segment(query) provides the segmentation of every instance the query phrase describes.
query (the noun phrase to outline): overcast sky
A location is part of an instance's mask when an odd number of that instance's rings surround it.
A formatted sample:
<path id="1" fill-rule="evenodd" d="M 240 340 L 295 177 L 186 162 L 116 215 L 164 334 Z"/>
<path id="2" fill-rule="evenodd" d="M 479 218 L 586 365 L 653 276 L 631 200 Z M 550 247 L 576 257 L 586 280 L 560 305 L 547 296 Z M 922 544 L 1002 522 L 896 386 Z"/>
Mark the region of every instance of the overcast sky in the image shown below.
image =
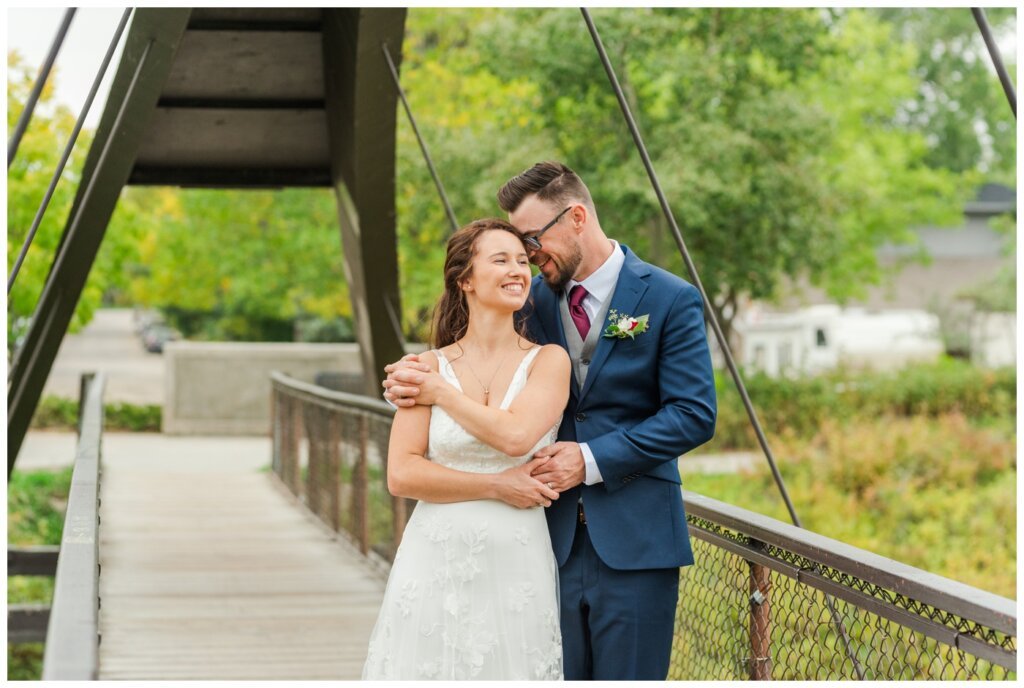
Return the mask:
<path id="1" fill-rule="evenodd" d="M 77 114 L 81 109 L 123 10 L 122 8 L 96 8 L 84 7 L 77 11 L 66 39 L 56 62 L 56 98 Z M 48 51 L 65 10 L 61 8 L 7 8 L 7 30 L 8 50 L 16 50 L 25 57 L 34 70 L 38 70 Z M 110 82 L 118 64 L 120 53 L 119 45 L 86 121 L 86 127 L 95 127 L 102 112 Z M 1000 48 L 1004 51 L 1004 59 L 1010 62 L 1017 49 L 1013 36 L 1002 37 Z"/>

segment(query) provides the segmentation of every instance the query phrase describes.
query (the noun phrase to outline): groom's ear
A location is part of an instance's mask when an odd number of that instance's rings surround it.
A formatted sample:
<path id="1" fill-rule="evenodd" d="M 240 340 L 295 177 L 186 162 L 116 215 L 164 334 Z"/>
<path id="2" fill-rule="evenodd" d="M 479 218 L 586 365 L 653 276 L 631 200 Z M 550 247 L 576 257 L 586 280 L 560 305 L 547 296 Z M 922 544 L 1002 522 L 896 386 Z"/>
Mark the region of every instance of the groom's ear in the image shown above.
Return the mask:
<path id="1" fill-rule="evenodd" d="M 573 226 L 574 231 L 578 234 L 582 231 L 583 226 L 586 224 L 588 215 L 589 214 L 586 205 L 577 202 L 572 208 L 569 213 Z"/>

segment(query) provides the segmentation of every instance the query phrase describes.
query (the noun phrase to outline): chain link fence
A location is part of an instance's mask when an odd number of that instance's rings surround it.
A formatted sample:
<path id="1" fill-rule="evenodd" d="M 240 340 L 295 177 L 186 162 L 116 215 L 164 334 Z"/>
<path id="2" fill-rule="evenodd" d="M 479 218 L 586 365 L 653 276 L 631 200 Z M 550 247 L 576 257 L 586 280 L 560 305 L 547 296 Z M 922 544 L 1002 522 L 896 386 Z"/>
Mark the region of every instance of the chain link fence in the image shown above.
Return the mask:
<path id="1" fill-rule="evenodd" d="M 682 569 L 669 680 L 838 680 L 1014 680 L 1016 676 L 1016 602 L 922 571 L 794 526 L 693 493 L 683 492 L 696 564 Z M 386 480 L 387 449 L 393 408 L 379 400 L 329 390 L 273 373 L 273 470 L 278 477 L 321 521 L 350 540 L 365 555 L 385 567 L 391 560 L 415 502 L 389 495 Z"/>

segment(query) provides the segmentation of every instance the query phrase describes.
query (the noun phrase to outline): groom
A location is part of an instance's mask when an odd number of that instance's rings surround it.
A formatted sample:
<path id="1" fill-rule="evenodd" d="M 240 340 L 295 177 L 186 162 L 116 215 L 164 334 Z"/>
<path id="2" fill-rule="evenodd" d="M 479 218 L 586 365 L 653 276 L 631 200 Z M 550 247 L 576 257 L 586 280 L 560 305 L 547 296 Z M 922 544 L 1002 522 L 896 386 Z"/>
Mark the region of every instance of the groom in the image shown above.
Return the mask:
<path id="1" fill-rule="evenodd" d="M 711 439 L 715 429 L 716 399 L 700 294 L 691 284 L 639 259 L 631 250 L 605 236 L 587 187 L 571 169 L 557 162 L 542 162 L 508 181 L 497 195 L 512 224 L 525 233 L 531 261 L 540 271 L 531 288 L 532 302 L 523 311 L 534 340 L 541 344 L 556 343 L 568 350 L 572 363 L 571 393 L 556 442 L 535 455 L 549 458 L 533 476 L 563 494 L 546 511 L 553 548 L 558 562 L 565 680 L 665 680 L 668 671 L 678 594 L 679 567 L 693 564 L 676 458 Z M 386 397 L 398 406 L 412 404 L 414 369 L 390 365 Z"/>

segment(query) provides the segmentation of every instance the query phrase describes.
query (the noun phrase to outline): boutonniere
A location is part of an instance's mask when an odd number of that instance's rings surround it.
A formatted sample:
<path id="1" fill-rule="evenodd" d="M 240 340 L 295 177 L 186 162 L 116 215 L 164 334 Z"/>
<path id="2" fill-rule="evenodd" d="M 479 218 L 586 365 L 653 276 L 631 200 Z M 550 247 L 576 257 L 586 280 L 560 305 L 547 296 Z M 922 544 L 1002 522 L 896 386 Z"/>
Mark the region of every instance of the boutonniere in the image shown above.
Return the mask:
<path id="1" fill-rule="evenodd" d="M 648 330 L 649 313 L 635 317 L 627 314 L 620 314 L 615 310 L 611 310 L 608 317 L 609 323 L 603 334 L 604 337 L 612 337 L 622 339 L 628 338 L 633 339 L 638 335 Z"/>

